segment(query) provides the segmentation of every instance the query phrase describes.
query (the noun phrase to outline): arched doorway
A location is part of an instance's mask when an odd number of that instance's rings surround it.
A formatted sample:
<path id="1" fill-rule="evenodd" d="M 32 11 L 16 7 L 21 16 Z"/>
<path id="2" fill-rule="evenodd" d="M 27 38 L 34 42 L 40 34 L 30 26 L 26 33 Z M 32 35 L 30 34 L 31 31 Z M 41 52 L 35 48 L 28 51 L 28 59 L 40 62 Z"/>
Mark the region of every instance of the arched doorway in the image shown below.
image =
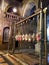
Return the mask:
<path id="1" fill-rule="evenodd" d="M 3 30 L 3 43 L 8 43 L 9 41 L 9 27 L 5 27 Z"/>

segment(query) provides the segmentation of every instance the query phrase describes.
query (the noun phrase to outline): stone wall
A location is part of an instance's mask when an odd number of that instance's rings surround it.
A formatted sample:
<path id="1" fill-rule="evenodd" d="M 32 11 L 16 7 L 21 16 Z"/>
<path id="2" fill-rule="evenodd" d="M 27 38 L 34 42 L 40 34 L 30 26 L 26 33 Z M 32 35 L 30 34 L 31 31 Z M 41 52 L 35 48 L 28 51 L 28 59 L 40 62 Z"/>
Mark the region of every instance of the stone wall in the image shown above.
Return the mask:
<path id="1" fill-rule="evenodd" d="M 9 27 L 9 21 L 7 21 L 4 17 L 4 15 L 2 11 L 0 13 L 0 50 L 2 47 L 3 42 L 2 44 L 3 38 L 3 30 L 5 27 Z"/>

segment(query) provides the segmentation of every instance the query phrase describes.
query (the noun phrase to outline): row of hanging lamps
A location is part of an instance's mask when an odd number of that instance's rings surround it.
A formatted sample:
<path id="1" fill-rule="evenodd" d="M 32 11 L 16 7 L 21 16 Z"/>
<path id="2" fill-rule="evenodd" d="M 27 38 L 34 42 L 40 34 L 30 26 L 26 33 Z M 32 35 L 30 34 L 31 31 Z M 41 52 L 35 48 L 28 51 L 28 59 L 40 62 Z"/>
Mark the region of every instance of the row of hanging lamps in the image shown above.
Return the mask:
<path id="1" fill-rule="evenodd" d="M 16 34 L 15 39 L 19 41 L 24 41 L 24 40 L 29 42 L 33 39 L 33 35 L 29 34 L 24 34 L 26 35 L 22 34 L 24 35 L 17 35 Z"/>

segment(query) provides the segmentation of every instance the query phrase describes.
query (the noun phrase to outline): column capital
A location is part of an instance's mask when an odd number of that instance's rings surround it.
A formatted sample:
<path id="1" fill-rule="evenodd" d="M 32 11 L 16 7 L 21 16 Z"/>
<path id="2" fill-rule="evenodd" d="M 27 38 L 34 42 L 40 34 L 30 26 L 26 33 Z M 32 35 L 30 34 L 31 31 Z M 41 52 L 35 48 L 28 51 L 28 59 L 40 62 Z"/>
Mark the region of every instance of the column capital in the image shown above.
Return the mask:
<path id="1" fill-rule="evenodd" d="M 46 6 L 43 10 L 44 13 L 46 13 L 47 8 Z"/>

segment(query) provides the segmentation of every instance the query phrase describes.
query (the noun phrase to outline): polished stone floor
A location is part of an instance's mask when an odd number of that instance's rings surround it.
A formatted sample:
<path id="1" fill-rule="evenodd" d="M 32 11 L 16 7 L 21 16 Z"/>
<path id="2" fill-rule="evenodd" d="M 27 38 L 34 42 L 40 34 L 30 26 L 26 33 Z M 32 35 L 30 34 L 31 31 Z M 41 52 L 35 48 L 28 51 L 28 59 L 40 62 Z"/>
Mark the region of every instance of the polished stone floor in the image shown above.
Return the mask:
<path id="1" fill-rule="evenodd" d="M 5 51 L 3 52 L 4 51 L 0 51 L 0 65 L 34 65 L 39 63 L 39 60 L 34 58 L 36 57 L 32 55 L 33 56 L 29 55 L 27 54 L 29 53 L 16 53 L 18 54 L 14 53 L 16 54 L 5 53 Z"/>
<path id="2" fill-rule="evenodd" d="M 29 53 L 30 54 L 26 53 L 17 53 L 11 54 L 6 52 L 8 51 L 3 50 L 5 51 L 0 51 L 0 65 L 39 65 L 39 61 L 40 63 L 39 58 L 39 56 L 36 52 L 35 54 Z M 43 64 L 41 65 L 44 65 L 44 59 L 43 57 L 42 62 Z"/>

